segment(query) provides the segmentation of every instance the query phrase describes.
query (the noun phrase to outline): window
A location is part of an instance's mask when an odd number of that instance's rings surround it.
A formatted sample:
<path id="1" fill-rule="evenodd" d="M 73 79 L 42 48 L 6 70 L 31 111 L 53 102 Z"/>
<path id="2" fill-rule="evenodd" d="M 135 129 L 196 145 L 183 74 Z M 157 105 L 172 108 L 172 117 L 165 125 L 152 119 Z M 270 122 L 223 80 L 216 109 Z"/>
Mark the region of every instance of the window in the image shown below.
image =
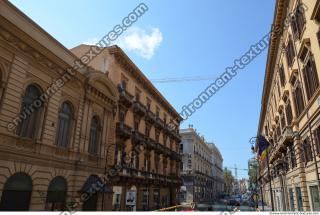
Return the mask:
<path id="1" fill-rule="evenodd" d="M 281 130 L 284 130 L 286 126 L 285 117 L 283 112 L 280 117 L 281 126 Z"/>
<path id="2" fill-rule="evenodd" d="M 264 127 L 265 131 L 265 135 L 268 136 L 269 136 L 268 130 L 268 126 L 267 125 Z"/>
<path id="3" fill-rule="evenodd" d="M 318 25 L 319 23 L 320 25 L 320 3 L 318 0 L 315 7 L 312 17 L 312 19 L 314 19 Z"/>
<path id="4" fill-rule="evenodd" d="M 42 108 L 43 105 L 41 99 L 40 101 L 41 92 L 37 86 L 33 85 L 29 85 L 26 89 L 25 95 L 24 95 L 22 103 L 21 115 L 26 117 L 22 119 L 17 128 L 17 134 L 21 137 L 34 138 L 36 134 L 37 130 L 36 126 L 39 125 L 39 120 Z"/>
<path id="5" fill-rule="evenodd" d="M 304 82 L 306 87 L 306 91 L 308 100 L 311 99 L 314 94 L 318 88 L 319 86 L 319 81 L 318 77 L 315 63 L 312 57 L 309 57 L 303 69 L 303 74 Z"/>
<path id="6" fill-rule="evenodd" d="M 51 180 L 51 181 L 48 187 L 47 197 L 46 202 L 45 210 L 52 211 L 61 211 L 65 210 L 65 206 L 67 194 L 67 183 L 66 181 L 63 177 L 59 176 L 58 176 Z"/>
<path id="7" fill-rule="evenodd" d="M 280 66 L 279 71 L 279 75 L 281 86 L 284 87 L 286 82 L 284 70 L 283 66 Z"/>
<path id="8" fill-rule="evenodd" d="M 293 63 L 294 57 L 294 45 L 292 40 L 290 38 L 287 46 L 286 49 L 286 56 L 289 68 L 290 66 L 291 68 Z"/>
<path id="9" fill-rule="evenodd" d="M 141 90 L 140 92 L 140 90 L 136 88 L 135 93 L 135 99 L 136 101 L 140 101 Z"/>
<path id="10" fill-rule="evenodd" d="M 139 131 L 139 129 L 140 119 L 136 116 L 134 116 L 134 129 L 135 131 Z"/>
<path id="11" fill-rule="evenodd" d="M 305 24 L 304 9 L 302 5 L 298 5 L 298 7 L 296 8 L 294 16 L 292 18 L 291 25 L 293 33 L 294 38 L 297 39 L 301 39 Z"/>
<path id="12" fill-rule="evenodd" d="M 316 149 L 317 154 L 319 154 L 320 152 L 320 126 L 313 132 L 314 138 Z"/>
<path id="13" fill-rule="evenodd" d="M 291 125 L 293 118 L 291 104 L 290 100 L 288 100 L 286 104 L 286 105 L 285 109 L 286 113 L 287 124 L 290 125 Z"/>
<path id="14" fill-rule="evenodd" d="M 56 141 L 57 146 L 65 148 L 67 148 L 69 145 L 72 124 L 73 114 L 73 109 L 72 105 L 68 102 L 64 102 L 62 105 L 59 113 L 58 128 L 57 136 Z"/>
<path id="15" fill-rule="evenodd" d="M 297 110 L 297 116 L 301 116 L 300 115 L 303 111 L 305 107 L 303 97 L 302 90 L 299 82 L 297 80 L 297 83 L 293 91 L 293 95 L 295 102 L 296 112 Z"/>
<path id="16" fill-rule="evenodd" d="M 24 173 L 17 173 L 13 175 L 6 181 L 6 182 L 3 189 L 1 198 L 0 207 L 0 211 L 28 211 L 29 209 L 31 197 L 32 189 L 32 181 L 30 177 Z"/>
<path id="17" fill-rule="evenodd" d="M 293 189 L 291 188 L 289 188 L 289 192 L 290 204 L 290 211 L 294 211 L 295 207 L 294 209 L 294 200 Z"/>
<path id="18" fill-rule="evenodd" d="M 300 187 L 296 187 L 296 195 L 297 199 L 298 211 L 303 211 L 303 202 L 302 198 L 301 189 Z"/>
<path id="19" fill-rule="evenodd" d="M 90 128 L 89 145 L 88 152 L 91 154 L 96 155 L 98 151 L 99 144 L 100 138 L 100 121 L 98 117 L 96 116 L 95 115 L 92 119 Z"/>
<path id="20" fill-rule="evenodd" d="M 311 146 L 312 148 L 309 138 L 306 138 L 303 142 L 303 148 L 305 160 L 306 164 L 307 163 L 311 161 L 312 161 L 313 157 L 312 152 Z"/>
<path id="21" fill-rule="evenodd" d="M 128 79 L 123 75 L 121 77 L 121 88 L 122 90 L 126 90 L 127 88 L 128 83 Z"/>
<path id="22" fill-rule="evenodd" d="M 145 134 L 147 137 L 151 137 L 150 136 L 151 125 L 146 123 L 145 128 Z"/>
<path id="23" fill-rule="evenodd" d="M 156 107 L 156 117 L 159 117 L 160 115 L 160 111 L 159 107 Z"/>
<path id="24" fill-rule="evenodd" d="M 317 33 L 317 37 L 319 45 L 320 47 L 320 28 Z"/>
<path id="25" fill-rule="evenodd" d="M 148 97 L 147 100 L 147 110 L 151 110 L 151 101 Z"/>
<path id="26" fill-rule="evenodd" d="M 167 121 L 167 116 L 168 115 L 164 114 L 164 122 L 166 125 Z"/>
<path id="27" fill-rule="evenodd" d="M 288 149 L 289 149 L 290 164 L 292 169 L 296 167 L 297 165 L 297 163 L 295 153 L 294 146 L 292 142 L 291 146 L 290 144 Z"/>
<path id="28" fill-rule="evenodd" d="M 159 142 L 160 131 L 157 129 L 155 131 L 155 141 L 158 142 Z"/>

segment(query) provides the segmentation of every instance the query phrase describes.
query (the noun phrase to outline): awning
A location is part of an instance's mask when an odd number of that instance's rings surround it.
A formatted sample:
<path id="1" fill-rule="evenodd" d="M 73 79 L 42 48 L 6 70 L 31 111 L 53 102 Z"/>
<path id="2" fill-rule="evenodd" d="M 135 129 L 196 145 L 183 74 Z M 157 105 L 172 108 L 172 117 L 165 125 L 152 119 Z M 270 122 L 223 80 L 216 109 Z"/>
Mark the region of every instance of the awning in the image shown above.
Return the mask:
<path id="1" fill-rule="evenodd" d="M 87 193 L 98 193 L 96 192 L 103 193 L 113 193 L 112 189 L 108 186 L 96 175 L 91 175 L 84 184 L 80 192 Z"/>

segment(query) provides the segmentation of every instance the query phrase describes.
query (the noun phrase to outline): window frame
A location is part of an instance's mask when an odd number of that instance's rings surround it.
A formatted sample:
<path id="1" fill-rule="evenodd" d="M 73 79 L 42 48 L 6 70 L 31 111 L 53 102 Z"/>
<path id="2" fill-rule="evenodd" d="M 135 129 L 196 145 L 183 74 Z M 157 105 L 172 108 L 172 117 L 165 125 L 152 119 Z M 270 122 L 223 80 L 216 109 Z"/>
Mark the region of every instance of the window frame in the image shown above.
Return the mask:
<path id="1" fill-rule="evenodd" d="M 92 117 L 90 125 L 89 141 L 88 148 L 88 153 L 92 155 L 97 155 L 101 145 L 101 122 L 100 118 L 96 115 Z M 97 124 L 93 124 L 95 119 L 96 123 Z M 96 133 L 93 133 L 94 132 Z"/>
<path id="2" fill-rule="evenodd" d="M 58 120 L 56 136 L 56 146 L 62 148 L 69 148 L 70 146 L 72 133 L 74 121 L 74 108 L 73 104 L 69 101 L 65 101 L 61 104 L 58 116 Z M 60 137 L 59 139 L 60 134 L 60 130 L 62 126 L 62 121 L 60 120 L 67 120 L 67 119 L 69 120 L 67 126 L 68 126 L 67 130 L 61 135 L 66 135 L 66 143 L 64 144 L 60 143 Z M 63 113 L 64 104 L 70 107 L 70 118 L 67 118 L 67 114 L 69 113 Z M 63 122 L 66 123 L 66 122 L 67 121 Z M 65 123 L 64 126 L 66 125 Z"/>

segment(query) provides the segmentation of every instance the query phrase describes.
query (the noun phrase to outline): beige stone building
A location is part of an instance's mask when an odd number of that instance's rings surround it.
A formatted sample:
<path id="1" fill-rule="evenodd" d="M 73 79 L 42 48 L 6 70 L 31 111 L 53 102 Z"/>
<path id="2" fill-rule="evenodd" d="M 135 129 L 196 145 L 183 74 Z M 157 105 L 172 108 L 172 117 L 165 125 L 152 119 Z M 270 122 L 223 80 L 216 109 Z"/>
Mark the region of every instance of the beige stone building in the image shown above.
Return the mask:
<path id="1" fill-rule="evenodd" d="M 189 128 L 179 130 L 182 139 L 180 147 L 181 147 L 182 159 L 182 173 L 183 185 L 181 186 L 180 199 L 180 203 L 189 203 L 193 202 L 200 203 L 212 203 L 219 194 L 215 188 L 217 188 L 221 181 L 216 179 L 218 179 L 214 173 L 215 167 L 214 165 L 215 163 L 212 158 L 213 154 L 212 153 L 212 144 L 208 145 L 205 140 L 204 137 L 199 135 L 192 125 L 190 125 Z"/>
<path id="2" fill-rule="evenodd" d="M 24 14 L 7 1 L 3 0 L 0 4 L 0 210 L 64 210 L 73 208 L 77 210 L 112 210 L 112 188 L 106 185 L 97 192 L 92 192 L 89 200 L 83 202 L 79 200 L 81 192 L 89 192 L 90 185 L 100 182 L 98 176 L 103 174 L 113 165 L 115 133 L 115 111 L 117 107 L 118 93 L 117 89 L 105 73 L 88 67 L 78 70 L 65 70 L 73 67 L 77 57 L 36 24 Z"/>
<path id="3" fill-rule="evenodd" d="M 272 189 L 272 196 L 275 210 L 320 211 L 319 191 L 320 115 L 320 97 L 319 79 L 320 69 L 320 0 L 277 0 L 275 10 L 273 25 L 274 34 L 270 41 L 263 91 L 262 105 L 258 133 L 264 135 L 273 145 L 269 155 L 271 182 L 268 176 L 267 158 L 260 162 L 260 179 L 263 187 L 264 199 L 271 207 L 270 182 Z"/>
<path id="4" fill-rule="evenodd" d="M 176 204 L 176 195 L 181 183 L 180 178 L 180 162 L 179 147 L 180 143 L 179 124 L 182 119 L 177 112 L 152 84 L 140 70 L 118 46 L 113 46 L 104 49 L 89 65 L 96 69 L 99 69 L 105 72 L 111 80 L 118 88 L 120 96 L 116 118 L 117 123 L 116 128 L 116 151 L 115 162 L 119 164 L 126 163 L 119 176 L 115 177 L 113 185 L 113 210 L 152 210 L 169 206 Z M 96 47 L 83 44 L 72 49 L 72 52 L 79 57 L 91 49 Z M 143 145 L 142 150 L 136 150 L 138 145 Z"/>

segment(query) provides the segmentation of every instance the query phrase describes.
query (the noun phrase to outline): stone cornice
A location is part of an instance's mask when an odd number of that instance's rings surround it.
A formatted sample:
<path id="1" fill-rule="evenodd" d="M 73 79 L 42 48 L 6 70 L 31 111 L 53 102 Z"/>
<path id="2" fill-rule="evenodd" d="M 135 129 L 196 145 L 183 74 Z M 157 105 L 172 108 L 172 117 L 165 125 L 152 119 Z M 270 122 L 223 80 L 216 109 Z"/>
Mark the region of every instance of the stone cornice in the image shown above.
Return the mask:
<path id="1" fill-rule="evenodd" d="M 286 11 L 290 0 L 276 0 L 275 12 L 272 27 L 271 29 L 273 34 L 271 35 L 270 39 L 268 52 L 266 66 L 266 70 L 264 80 L 264 84 L 261 105 L 261 110 L 260 114 L 259 125 L 257 133 L 260 134 L 262 131 L 265 117 L 267 109 L 270 92 L 270 87 L 271 87 L 276 65 L 276 59 L 281 39 L 281 35 L 283 31 L 284 23 L 286 16 Z"/>

